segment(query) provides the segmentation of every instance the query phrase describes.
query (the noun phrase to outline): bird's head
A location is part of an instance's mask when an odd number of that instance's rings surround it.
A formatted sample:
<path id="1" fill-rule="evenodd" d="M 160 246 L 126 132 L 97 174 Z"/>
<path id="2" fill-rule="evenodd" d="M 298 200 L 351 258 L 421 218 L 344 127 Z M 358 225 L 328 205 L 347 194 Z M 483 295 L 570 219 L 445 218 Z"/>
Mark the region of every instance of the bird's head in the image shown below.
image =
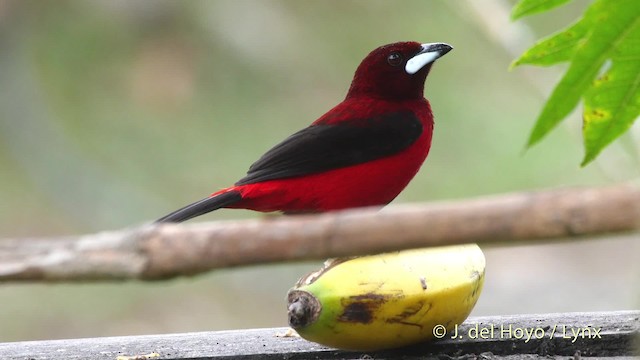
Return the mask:
<path id="1" fill-rule="evenodd" d="M 390 100 L 401 100 L 419 98 L 423 98 L 424 83 L 434 61 L 447 53 L 453 48 L 449 45 L 444 43 L 433 43 L 421 44 L 417 42 L 400 42 L 382 46 L 372 51 L 361 63 L 356 71 L 350 88 L 347 97 L 368 96 Z"/>

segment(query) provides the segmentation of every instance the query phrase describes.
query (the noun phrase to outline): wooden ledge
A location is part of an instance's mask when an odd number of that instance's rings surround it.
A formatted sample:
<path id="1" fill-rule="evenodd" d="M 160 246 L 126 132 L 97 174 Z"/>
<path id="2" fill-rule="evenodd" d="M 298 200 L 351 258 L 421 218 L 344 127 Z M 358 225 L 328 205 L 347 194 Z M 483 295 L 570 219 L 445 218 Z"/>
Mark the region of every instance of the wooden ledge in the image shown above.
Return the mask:
<path id="1" fill-rule="evenodd" d="M 0 359 L 6 360 L 47 359 L 129 359 L 133 360 L 164 359 L 321 359 L 416 359 L 428 356 L 443 359 L 462 357 L 525 359 L 557 357 L 628 357 L 640 355 L 638 346 L 640 338 L 640 311 L 617 311 L 611 312 L 574 313 L 472 317 L 458 328 L 458 337 L 452 339 L 452 332 L 439 341 L 422 344 L 407 348 L 377 352 L 347 352 L 324 347 L 297 337 L 282 337 L 288 328 L 275 328 L 155 335 L 0 343 Z"/>

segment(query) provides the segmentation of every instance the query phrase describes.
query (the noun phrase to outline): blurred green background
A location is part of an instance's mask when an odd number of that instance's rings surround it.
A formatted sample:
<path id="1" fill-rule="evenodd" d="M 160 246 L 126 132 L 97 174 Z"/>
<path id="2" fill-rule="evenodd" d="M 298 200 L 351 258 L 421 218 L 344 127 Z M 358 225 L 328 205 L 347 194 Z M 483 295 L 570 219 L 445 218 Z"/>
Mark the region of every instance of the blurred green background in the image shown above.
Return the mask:
<path id="1" fill-rule="evenodd" d="M 357 64 L 373 47 L 401 40 L 450 43 L 456 49 L 436 64 L 427 81 L 426 94 L 436 114 L 436 130 L 431 155 L 419 174 L 395 203 L 464 198 L 496 193 L 563 186 L 607 184 L 637 178 L 640 166 L 621 145 L 613 145 L 594 165 L 579 169 L 582 154 L 578 113 L 534 149 L 522 152 L 529 131 L 561 68 L 507 70 L 511 59 L 537 39 L 576 19 L 589 1 L 577 1 L 556 11 L 513 24 L 507 20 L 512 1 L 495 0 L 473 1 L 363 1 L 225 0 L 188 2 L 139 0 L 20 1 L 0 0 L 0 237 L 51 236 L 94 232 L 145 223 L 240 179 L 254 159 L 283 138 L 311 122 L 343 98 Z M 0 341 L 161 333 L 287 325 L 283 295 L 301 275 L 319 266 L 319 262 L 263 266 L 224 270 L 197 277 L 150 283 L 133 282 L 92 284 L 0 284 Z M 485 289 L 473 315 L 638 309 L 640 246 L 636 235 L 571 243 L 486 249 L 488 268 Z M 222 210 L 197 220 L 259 217 L 264 215 L 241 210 Z"/>

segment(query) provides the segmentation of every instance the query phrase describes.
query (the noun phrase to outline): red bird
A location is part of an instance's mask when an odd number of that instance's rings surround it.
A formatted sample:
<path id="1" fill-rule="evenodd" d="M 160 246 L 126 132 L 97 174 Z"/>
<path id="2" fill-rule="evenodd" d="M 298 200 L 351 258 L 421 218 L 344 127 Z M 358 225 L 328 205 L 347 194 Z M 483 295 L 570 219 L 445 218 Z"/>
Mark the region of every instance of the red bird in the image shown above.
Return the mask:
<path id="1" fill-rule="evenodd" d="M 214 193 L 208 197 L 162 217 L 156 222 L 181 222 L 220 208 L 242 208 L 266 212 L 281 211 L 286 213 L 319 212 L 357 207 L 387 205 L 403 190 L 418 171 L 429 153 L 434 125 L 431 108 L 423 94 L 425 80 L 435 60 L 449 52 L 453 47 L 443 43 L 422 44 L 415 42 L 400 42 L 379 47 L 370 53 L 357 68 L 345 100 L 305 128 L 293 134 L 267 152 L 250 167 L 247 175 L 230 187 Z"/>

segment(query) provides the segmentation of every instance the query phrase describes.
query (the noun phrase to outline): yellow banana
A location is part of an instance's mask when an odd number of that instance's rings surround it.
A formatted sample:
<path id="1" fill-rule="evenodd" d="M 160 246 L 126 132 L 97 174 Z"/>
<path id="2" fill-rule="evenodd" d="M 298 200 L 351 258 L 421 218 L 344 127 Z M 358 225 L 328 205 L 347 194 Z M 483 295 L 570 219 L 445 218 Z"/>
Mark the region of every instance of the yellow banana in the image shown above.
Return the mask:
<path id="1" fill-rule="evenodd" d="M 403 346 L 434 338 L 434 326 L 441 338 L 444 334 L 443 329 L 449 330 L 466 319 L 478 299 L 484 281 L 485 261 L 483 253 L 476 244 L 409 250 L 355 258 L 328 260 L 323 268 L 300 279 L 288 294 L 288 306 L 289 324 L 305 339 L 329 346 L 347 350 L 377 350 Z"/>

